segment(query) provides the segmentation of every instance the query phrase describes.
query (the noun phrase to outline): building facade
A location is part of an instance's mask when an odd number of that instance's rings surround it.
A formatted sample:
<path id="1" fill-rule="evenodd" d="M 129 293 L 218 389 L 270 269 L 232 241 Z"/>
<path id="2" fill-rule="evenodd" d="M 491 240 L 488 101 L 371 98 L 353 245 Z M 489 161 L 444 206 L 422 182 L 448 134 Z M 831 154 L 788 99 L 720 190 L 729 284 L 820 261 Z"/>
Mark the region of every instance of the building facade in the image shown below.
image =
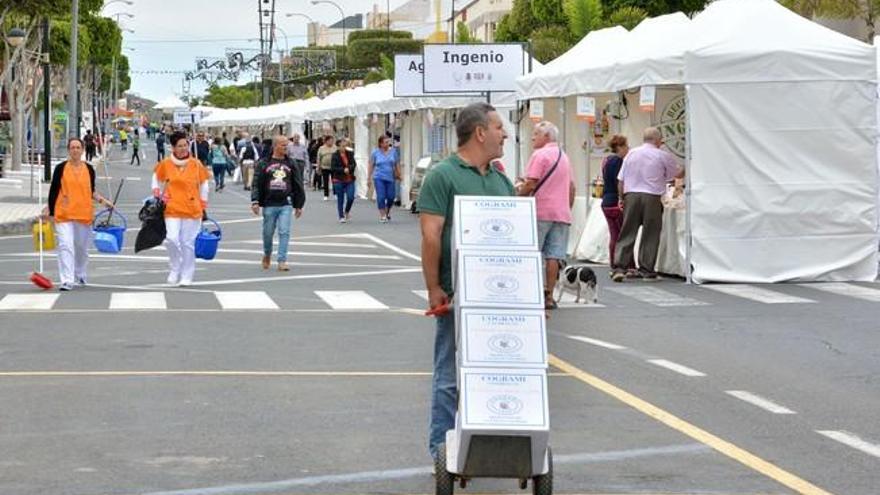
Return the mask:
<path id="1" fill-rule="evenodd" d="M 494 42 L 494 37 L 497 25 L 501 18 L 512 10 L 513 4 L 513 0 L 473 0 L 460 8 L 457 1 L 453 21 L 456 26 L 461 22 L 468 26 L 471 34 L 482 42 Z"/>

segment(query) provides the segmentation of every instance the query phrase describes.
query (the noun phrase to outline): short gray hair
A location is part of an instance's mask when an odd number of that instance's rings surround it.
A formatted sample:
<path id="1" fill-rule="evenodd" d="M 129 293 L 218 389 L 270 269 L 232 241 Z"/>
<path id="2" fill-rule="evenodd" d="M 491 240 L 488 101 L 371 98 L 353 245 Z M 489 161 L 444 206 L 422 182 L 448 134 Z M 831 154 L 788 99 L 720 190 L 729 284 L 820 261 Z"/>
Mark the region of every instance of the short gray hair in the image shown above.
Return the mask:
<path id="1" fill-rule="evenodd" d="M 550 141 L 554 142 L 558 141 L 559 131 L 556 125 L 549 121 L 542 121 L 535 125 L 535 129 L 540 131 L 544 135 L 548 137 Z"/>
<path id="2" fill-rule="evenodd" d="M 656 144 L 660 142 L 662 138 L 662 135 L 658 128 L 654 127 L 646 127 L 643 132 L 643 142 L 650 142 Z"/>
<path id="3" fill-rule="evenodd" d="M 289 139 L 287 137 L 281 134 L 274 136 L 272 142 L 273 142 L 273 146 L 277 144 L 282 140 L 288 141 L 287 140 Z"/>
<path id="4" fill-rule="evenodd" d="M 456 120 L 456 134 L 459 147 L 463 146 L 470 141 L 478 127 L 482 127 L 488 129 L 489 123 L 489 113 L 497 111 L 494 106 L 484 102 L 477 102 L 469 105 L 463 108 L 459 113 Z"/>

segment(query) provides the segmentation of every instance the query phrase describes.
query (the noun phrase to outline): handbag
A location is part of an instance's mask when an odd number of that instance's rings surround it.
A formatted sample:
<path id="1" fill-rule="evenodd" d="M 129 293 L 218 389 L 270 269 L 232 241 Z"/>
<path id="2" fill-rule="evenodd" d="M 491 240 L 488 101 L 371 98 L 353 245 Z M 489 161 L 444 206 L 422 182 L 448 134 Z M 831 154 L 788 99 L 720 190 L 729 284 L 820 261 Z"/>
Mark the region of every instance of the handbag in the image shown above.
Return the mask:
<path id="1" fill-rule="evenodd" d="M 402 181 L 402 175 L 400 169 L 400 165 L 395 165 L 393 171 L 393 173 L 395 181 Z"/>
<path id="2" fill-rule="evenodd" d="M 530 195 L 534 196 L 546 181 L 553 173 L 556 169 L 561 159 L 562 151 L 560 147 L 559 152 L 556 160 L 550 170 L 544 175 Z"/>

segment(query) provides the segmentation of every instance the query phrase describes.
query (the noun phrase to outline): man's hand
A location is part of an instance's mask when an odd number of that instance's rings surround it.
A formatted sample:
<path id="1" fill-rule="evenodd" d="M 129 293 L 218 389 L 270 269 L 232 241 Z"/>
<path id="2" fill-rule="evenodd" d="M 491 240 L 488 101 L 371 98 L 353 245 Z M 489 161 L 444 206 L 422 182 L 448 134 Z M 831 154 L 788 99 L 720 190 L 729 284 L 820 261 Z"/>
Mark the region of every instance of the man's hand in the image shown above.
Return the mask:
<path id="1" fill-rule="evenodd" d="M 448 304 L 449 300 L 448 296 L 443 289 L 439 286 L 437 286 L 428 288 L 428 296 L 429 308 L 433 310 L 440 306 Z"/>
<path id="2" fill-rule="evenodd" d="M 255 216 L 260 214 L 260 208 L 259 204 L 255 203 L 251 205 L 251 210 Z"/>
<path id="3" fill-rule="evenodd" d="M 294 212 L 295 218 L 298 219 L 301 217 L 303 210 L 300 208 L 298 208 L 294 210 Z"/>

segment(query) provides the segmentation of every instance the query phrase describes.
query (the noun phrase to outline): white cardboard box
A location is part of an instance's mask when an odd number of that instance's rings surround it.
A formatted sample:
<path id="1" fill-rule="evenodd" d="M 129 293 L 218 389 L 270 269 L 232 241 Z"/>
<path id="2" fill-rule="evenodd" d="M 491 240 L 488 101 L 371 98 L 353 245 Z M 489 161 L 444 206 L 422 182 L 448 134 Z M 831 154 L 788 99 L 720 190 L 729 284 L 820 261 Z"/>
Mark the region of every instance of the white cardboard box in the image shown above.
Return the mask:
<path id="1" fill-rule="evenodd" d="M 453 223 L 453 248 L 458 249 L 492 249 L 537 251 L 538 247 L 536 211 L 534 197 L 456 196 Z"/>
<path id="2" fill-rule="evenodd" d="M 544 310 L 485 309 L 479 308 L 457 309 L 457 322 L 459 349 L 459 366 L 467 367 L 547 368 L 546 322 Z"/>
<path id="3" fill-rule="evenodd" d="M 549 431 L 549 416 L 546 369 L 516 369 L 464 368 L 459 369 L 461 389 L 461 430 L 536 431 Z"/>
<path id="4" fill-rule="evenodd" d="M 538 251 L 496 251 L 492 252 L 459 250 L 456 256 L 455 288 L 457 308 L 484 307 L 526 309 L 544 309 L 543 285 L 543 259 Z"/>

